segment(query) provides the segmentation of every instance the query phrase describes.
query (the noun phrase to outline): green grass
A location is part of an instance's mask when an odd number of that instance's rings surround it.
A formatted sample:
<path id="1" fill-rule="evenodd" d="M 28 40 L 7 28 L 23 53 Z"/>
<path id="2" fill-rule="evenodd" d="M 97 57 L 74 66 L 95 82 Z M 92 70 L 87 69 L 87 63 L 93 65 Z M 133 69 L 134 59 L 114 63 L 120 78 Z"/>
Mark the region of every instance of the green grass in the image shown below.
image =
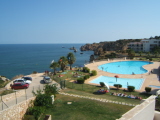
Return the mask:
<path id="1" fill-rule="evenodd" d="M 72 82 L 68 82 L 71 80 L 75 80 L 78 78 L 73 77 L 73 72 L 77 72 L 79 74 L 88 74 L 86 73 L 85 73 L 77 71 L 70 71 L 68 72 L 66 73 L 68 74 L 62 74 L 65 76 L 61 77 L 59 77 L 57 76 L 61 73 L 59 73 L 55 76 L 53 76 L 53 79 L 59 83 L 60 83 L 61 80 L 64 80 L 70 78 L 69 80 L 66 80 L 66 88 L 69 88 L 65 90 L 64 91 L 64 92 L 74 94 L 88 96 L 99 98 L 103 98 L 109 100 L 115 101 L 128 103 L 135 104 L 139 104 L 140 102 L 140 100 L 134 99 L 129 98 L 121 97 L 110 95 L 110 93 L 114 92 L 121 93 L 125 93 L 123 92 L 125 91 L 121 90 L 111 89 L 109 93 L 99 95 L 95 94 L 94 93 L 101 88 L 103 87 L 93 85 L 85 84 L 77 84 Z M 142 99 L 145 99 L 149 97 L 151 95 L 147 94 L 142 94 L 138 92 L 125 92 L 128 95 L 132 95 L 131 94 L 135 96 L 142 97 Z"/>
<path id="2" fill-rule="evenodd" d="M 79 95 L 92 97 L 96 98 L 100 98 L 114 101 L 123 102 L 130 104 L 140 104 L 140 100 L 136 99 L 133 99 L 124 97 L 114 96 L 109 94 L 113 91 L 113 92 L 117 92 L 115 90 L 111 90 L 111 91 L 110 93 L 102 94 L 97 94 L 89 93 L 85 91 L 80 91 L 72 89 L 66 89 L 61 92 L 63 92 L 71 94 L 74 94 Z M 149 94 L 141 94 L 137 92 L 128 93 L 126 92 L 127 95 L 131 95 L 130 94 L 141 97 L 144 99 L 145 99 L 151 95 Z M 120 93 L 125 93 L 123 92 L 122 91 L 122 90 L 117 91 Z"/>
<path id="3" fill-rule="evenodd" d="M 4 95 L 9 94 L 15 92 L 12 90 L 3 90 L 5 91 L 1 91 L 0 94 L 0 95 Z"/>
<path id="4" fill-rule="evenodd" d="M 6 85 L 11 81 L 4 81 L 0 79 L 0 88 L 6 87 L 4 86 Z"/>
<path id="5" fill-rule="evenodd" d="M 132 108 L 131 106 L 124 106 L 117 104 L 107 103 L 99 102 L 97 101 L 80 98 L 64 96 L 65 95 L 57 95 L 54 105 L 45 112 L 47 114 L 51 114 L 52 116 L 52 120 L 105 120 L 103 119 L 110 120 L 114 120 L 119 118 L 126 112 Z M 72 102 L 72 104 L 68 105 L 67 102 Z M 40 120 L 43 120 L 44 115 L 43 115 Z M 123 106 L 123 110 L 122 108 Z"/>

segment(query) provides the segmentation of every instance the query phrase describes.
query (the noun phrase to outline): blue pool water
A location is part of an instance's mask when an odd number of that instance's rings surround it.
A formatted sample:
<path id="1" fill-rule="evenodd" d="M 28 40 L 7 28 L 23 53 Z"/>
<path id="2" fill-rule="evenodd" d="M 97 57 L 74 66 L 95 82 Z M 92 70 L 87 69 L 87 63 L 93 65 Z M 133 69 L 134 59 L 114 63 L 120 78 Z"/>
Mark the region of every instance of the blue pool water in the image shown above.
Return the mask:
<path id="1" fill-rule="evenodd" d="M 150 64 L 152 64 L 152 62 L 144 61 L 123 61 L 119 62 L 114 62 L 105 64 L 98 66 L 98 69 L 108 72 L 112 73 L 121 74 L 134 74 L 132 73 L 137 74 L 142 74 L 147 72 L 149 72 L 142 67 L 142 66 Z"/>
<path id="2" fill-rule="evenodd" d="M 150 85 L 148 86 L 151 87 L 160 89 L 160 86 Z"/>
<path id="3" fill-rule="evenodd" d="M 104 82 L 108 84 L 110 86 L 114 86 L 114 84 L 121 84 L 123 88 L 127 88 L 127 86 L 134 86 L 136 90 L 142 89 L 141 88 L 141 87 L 144 81 L 144 79 L 135 79 L 121 78 L 117 78 L 117 82 L 116 83 L 116 78 L 115 77 L 101 76 L 91 81 L 90 82 L 90 83 L 94 83 L 99 84 L 100 82 Z"/>

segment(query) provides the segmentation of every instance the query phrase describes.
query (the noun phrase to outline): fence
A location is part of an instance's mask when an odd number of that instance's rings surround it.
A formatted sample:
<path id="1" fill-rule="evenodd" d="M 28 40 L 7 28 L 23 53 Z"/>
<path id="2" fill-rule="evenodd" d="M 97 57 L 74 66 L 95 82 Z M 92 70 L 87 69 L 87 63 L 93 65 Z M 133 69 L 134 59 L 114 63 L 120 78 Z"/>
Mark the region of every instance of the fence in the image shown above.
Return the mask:
<path id="1" fill-rule="evenodd" d="M 79 90 L 84 91 L 86 91 L 90 93 L 96 92 L 99 88 L 97 88 L 101 86 L 89 85 L 91 84 L 76 84 L 76 82 L 74 82 L 78 79 L 76 78 L 71 79 L 73 80 L 65 80 L 59 77 L 55 77 L 53 78 L 54 80 L 55 81 L 60 84 L 60 88 L 62 89 L 67 88 Z"/>
<path id="2" fill-rule="evenodd" d="M 32 86 L 31 85 L 28 89 L 18 90 L 14 90 L 14 92 L 10 94 L 4 95 L 1 96 L 0 103 L 0 110 L 5 110 L 3 109 L 9 108 L 9 107 L 19 103 L 23 101 L 25 101 L 30 98 L 34 96 L 33 92 L 36 92 L 38 90 L 43 90 L 44 88 L 44 84 L 40 84 L 42 85 Z"/>

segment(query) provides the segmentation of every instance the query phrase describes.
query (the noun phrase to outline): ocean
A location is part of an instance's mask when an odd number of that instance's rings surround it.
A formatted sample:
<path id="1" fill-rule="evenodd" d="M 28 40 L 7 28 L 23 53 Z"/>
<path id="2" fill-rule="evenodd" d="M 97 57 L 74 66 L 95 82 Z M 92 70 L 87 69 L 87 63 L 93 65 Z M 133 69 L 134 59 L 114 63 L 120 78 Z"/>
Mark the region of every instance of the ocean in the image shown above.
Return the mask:
<path id="1" fill-rule="evenodd" d="M 76 57 L 76 61 L 73 65 L 73 67 L 78 66 L 84 65 L 85 63 L 89 61 L 90 55 L 94 54 L 93 53 L 93 51 L 83 51 L 83 54 L 81 54 L 80 47 L 86 44 L 0 44 L 0 75 L 5 76 L 10 79 L 12 79 L 14 76 L 22 74 L 25 75 L 31 74 L 33 71 L 42 72 L 46 71 L 46 70 L 50 71 L 54 71 L 48 67 L 50 66 L 52 60 L 58 62 L 59 58 L 62 56 L 68 56 L 66 55 L 70 52 L 74 53 L 75 57 Z M 74 46 L 78 51 L 76 52 L 73 52 L 75 51 L 68 49 Z"/>

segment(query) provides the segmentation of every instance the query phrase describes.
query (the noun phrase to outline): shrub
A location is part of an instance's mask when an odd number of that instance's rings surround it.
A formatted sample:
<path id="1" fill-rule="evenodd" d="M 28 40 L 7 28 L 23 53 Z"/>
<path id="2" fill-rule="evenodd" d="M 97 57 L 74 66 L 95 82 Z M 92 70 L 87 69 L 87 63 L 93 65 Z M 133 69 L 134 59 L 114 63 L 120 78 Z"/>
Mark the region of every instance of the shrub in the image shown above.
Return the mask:
<path id="1" fill-rule="evenodd" d="M 40 94 L 36 95 L 36 100 L 35 98 L 34 105 L 37 106 L 41 106 L 50 107 L 52 103 L 52 99 L 50 95 L 46 94 Z"/>
<path id="2" fill-rule="evenodd" d="M 47 84 L 46 86 L 45 84 L 44 92 L 45 90 L 45 94 L 50 95 L 50 96 L 53 95 L 56 97 L 57 92 L 58 94 L 58 89 L 56 85 L 57 84 L 54 84 L 50 85 L 52 84 Z"/>
<path id="3" fill-rule="evenodd" d="M 96 70 L 92 70 L 91 73 L 92 76 L 96 76 L 97 75 L 97 71 Z"/>
<path id="4" fill-rule="evenodd" d="M 45 109 L 44 107 L 35 106 L 33 107 L 29 107 L 27 110 L 26 114 L 29 115 L 33 115 L 36 120 L 38 120 L 41 114 L 44 113 Z"/>
<path id="5" fill-rule="evenodd" d="M 83 84 L 85 80 L 83 79 L 85 78 L 80 77 L 82 78 L 78 78 L 77 81 L 78 84 Z"/>
<path id="6" fill-rule="evenodd" d="M 127 87 L 129 92 L 133 92 L 135 88 L 134 86 L 129 86 Z"/>
<path id="7" fill-rule="evenodd" d="M 34 70 L 32 74 L 37 74 L 36 70 L 35 72 Z"/>
<path id="8" fill-rule="evenodd" d="M 149 58 L 150 61 L 152 61 L 152 58 Z"/>
<path id="9" fill-rule="evenodd" d="M 105 86 L 104 82 L 100 82 L 101 87 L 104 87 Z"/>
<path id="10" fill-rule="evenodd" d="M 91 77 L 89 75 L 85 75 L 84 78 L 85 81 L 87 79 Z"/>
<path id="11" fill-rule="evenodd" d="M 118 89 L 122 87 L 122 85 L 120 84 L 114 84 L 114 88 L 115 87 Z"/>
<path id="12" fill-rule="evenodd" d="M 145 90 L 148 94 L 151 90 L 151 87 L 145 87 Z"/>
<path id="13" fill-rule="evenodd" d="M 83 72 L 88 73 L 90 72 L 90 69 L 87 67 L 83 67 Z"/>

